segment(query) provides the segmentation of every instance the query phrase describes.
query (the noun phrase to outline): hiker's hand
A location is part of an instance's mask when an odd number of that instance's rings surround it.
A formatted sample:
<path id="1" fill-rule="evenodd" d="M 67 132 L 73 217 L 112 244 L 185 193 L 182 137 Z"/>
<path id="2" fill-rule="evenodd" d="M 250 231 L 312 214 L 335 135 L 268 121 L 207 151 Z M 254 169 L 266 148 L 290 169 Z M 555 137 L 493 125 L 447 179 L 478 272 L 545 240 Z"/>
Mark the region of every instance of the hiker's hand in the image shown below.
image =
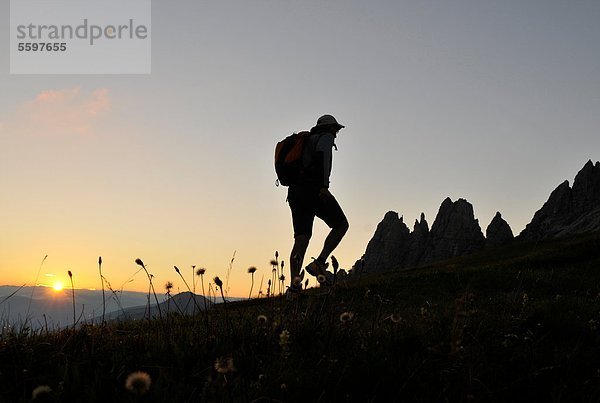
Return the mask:
<path id="1" fill-rule="evenodd" d="M 331 193 L 329 192 L 328 188 L 321 188 L 319 192 L 319 197 L 322 199 L 327 199 L 327 198 L 331 197 Z"/>

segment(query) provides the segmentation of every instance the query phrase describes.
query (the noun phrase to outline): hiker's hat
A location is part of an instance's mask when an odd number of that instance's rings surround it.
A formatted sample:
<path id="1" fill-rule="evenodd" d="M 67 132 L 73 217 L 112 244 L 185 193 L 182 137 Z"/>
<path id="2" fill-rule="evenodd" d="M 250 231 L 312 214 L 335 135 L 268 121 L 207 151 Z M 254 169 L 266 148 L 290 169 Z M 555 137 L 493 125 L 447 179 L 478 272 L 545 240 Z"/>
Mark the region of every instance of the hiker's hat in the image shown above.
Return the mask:
<path id="1" fill-rule="evenodd" d="M 338 129 L 342 129 L 346 126 L 339 124 L 335 118 L 331 115 L 327 114 L 318 118 L 315 128 L 317 128 L 325 126 L 337 126 Z"/>

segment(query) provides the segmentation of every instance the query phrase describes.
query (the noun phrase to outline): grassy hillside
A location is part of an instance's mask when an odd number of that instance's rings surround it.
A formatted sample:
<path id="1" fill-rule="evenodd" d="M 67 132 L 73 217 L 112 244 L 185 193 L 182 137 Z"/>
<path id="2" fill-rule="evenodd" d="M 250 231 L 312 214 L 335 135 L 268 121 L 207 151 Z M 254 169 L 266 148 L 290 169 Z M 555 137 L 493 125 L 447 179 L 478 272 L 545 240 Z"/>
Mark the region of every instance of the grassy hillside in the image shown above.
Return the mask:
<path id="1" fill-rule="evenodd" d="M 0 341 L 0 401 L 29 401 L 35 387 L 47 384 L 53 392 L 42 396 L 59 401 L 323 401 L 600 401 L 600 233 L 557 241 L 507 247 L 412 270 L 364 277 L 351 284 L 338 284 L 334 289 L 310 289 L 305 297 L 291 302 L 278 298 L 229 303 L 195 317 L 174 316 L 150 322 L 142 320 L 49 333 L 4 333 Z M 127 376 L 136 371 L 146 372 L 152 381 L 148 392 L 140 396 L 126 388 Z"/>

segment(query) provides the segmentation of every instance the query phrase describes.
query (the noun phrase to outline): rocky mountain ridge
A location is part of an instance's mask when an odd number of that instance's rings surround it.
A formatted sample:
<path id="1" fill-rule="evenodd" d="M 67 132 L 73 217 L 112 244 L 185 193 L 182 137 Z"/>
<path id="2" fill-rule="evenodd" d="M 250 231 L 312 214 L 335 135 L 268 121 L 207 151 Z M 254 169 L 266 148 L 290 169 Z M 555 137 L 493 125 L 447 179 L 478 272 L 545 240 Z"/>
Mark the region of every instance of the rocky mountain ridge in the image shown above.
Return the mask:
<path id="1" fill-rule="evenodd" d="M 442 203 L 430 230 L 422 212 L 420 220 L 416 220 L 411 232 L 397 212 L 389 211 L 378 225 L 374 235 L 368 244 L 363 257 L 356 262 L 352 272 L 377 272 L 415 267 L 442 260 L 475 252 L 484 249 L 497 247 L 513 242 L 532 241 L 600 230 L 600 161 L 593 164 L 590 159 L 576 176 L 572 188 L 566 180 L 552 192 L 547 202 L 535 214 L 532 220 L 516 238 L 509 225 L 498 211 L 487 227 L 484 237 L 478 221 L 474 216 L 472 205 L 464 199 L 453 201 L 447 197 Z"/>

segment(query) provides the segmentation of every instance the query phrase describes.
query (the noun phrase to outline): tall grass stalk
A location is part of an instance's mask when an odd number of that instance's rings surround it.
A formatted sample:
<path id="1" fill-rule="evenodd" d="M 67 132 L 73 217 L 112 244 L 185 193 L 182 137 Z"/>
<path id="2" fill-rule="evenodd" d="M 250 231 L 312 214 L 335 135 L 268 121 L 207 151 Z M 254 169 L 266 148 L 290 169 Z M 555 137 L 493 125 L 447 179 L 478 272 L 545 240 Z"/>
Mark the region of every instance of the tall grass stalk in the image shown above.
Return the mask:
<path id="1" fill-rule="evenodd" d="M 108 279 L 104 279 L 106 283 L 107 288 L 112 292 L 114 298 L 124 317 L 126 316 L 126 313 L 122 305 L 119 297 L 116 292 L 111 286 L 110 281 L 109 283 Z"/>
<path id="2" fill-rule="evenodd" d="M 213 279 L 217 287 L 218 286 L 222 297 L 225 314 L 226 324 L 228 331 L 229 336 L 231 336 L 231 329 L 228 315 L 227 306 L 227 301 L 226 301 L 223 289 L 223 284 L 219 277 L 218 276 Z"/>
<path id="3" fill-rule="evenodd" d="M 9 299 L 19 291 L 26 286 L 26 283 L 25 283 L 12 293 L 6 297 L 1 301 L 0 300 L 0 305 L 5 302 Z"/>
<path id="4" fill-rule="evenodd" d="M 280 277 L 279 267 L 279 263 L 278 259 L 279 255 L 278 251 L 275 251 L 275 265 L 277 269 L 276 278 L 279 279 Z M 281 288 L 279 285 L 279 292 L 281 296 Z"/>
<path id="5" fill-rule="evenodd" d="M 226 277 L 226 281 L 225 285 L 226 289 L 224 290 L 226 294 L 228 294 L 229 288 L 229 283 L 230 273 L 232 269 L 233 264 L 235 259 L 236 253 L 236 252 L 234 249 L 233 255 L 230 262 Z M 219 287 L 221 290 L 223 292 L 222 287 Z"/>
<path id="6" fill-rule="evenodd" d="M 105 297 L 104 280 L 102 273 L 102 260 L 101 255 L 98 260 L 100 279 L 101 279 L 102 295 L 103 306 L 102 317 L 102 324 L 104 327 L 105 323 L 106 301 Z"/>
<path id="7" fill-rule="evenodd" d="M 196 295 L 196 291 L 195 290 L 196 286 L 195 269 L 196 266 L 194 265 L 192 265 L 192 280 L 193 294 Z M 194 315 L 195 313 L 195 307 L 194 309 Z"/>
<path id="8" fill-rule="evenodd" d="M 259 298 L 262 294 L 262 288 L 264 280 L 264 273 L 261 277 L 261 280 L 258 294 L 259 296 Z"/>
<path id="9" fill-rule="evenodd" d="M 184 277 L 183 276 L 180 272 L 180 270 L 176 267 L 178 266 L 174 266 L 175 271 L 177 272 L 184 282 L 188 290 L 192 295 L 192 299 L 196 308 L 199 310 L 201 310 L 196 300 L 196 295 L 193 293 Z"/>
<path id="10" fill-rule="evenodd" d="M 249 298 L 247 299 L 251 299 L 251 296 L 254 283 L 254 274 L 256 271 L 257 270 L 256 267 L 251 267 L 249 268 L 248 269 L 248 273 L 251 274 L 251 285 L 249 294 Z"/>
<path id="11" fill-rule="evenodd" d="M 73 314 L 73 329 L 75 329 L 76 324 L 76 320 L 75 301 L 75 296 L 73 280 L 73 276 L 71 271 L 69 269 L 68 271 L 68 275 L 70 279 L 71 285 L 72 294 Z"/>
<path id="12" fill-rule="evenodd" d="M 135 262 L 140 266 L 141 266 L 146 273 L 148 278 L 151 290 L 154 295 L 157 306 L 159 312 L 159 316 L 162 322 L 162 314 L 160 306 L 153 284 L 152 279 L 153 275 L 150 274 L 147 270 L 142 260 L 138 258 Z M 150 306 L 149 309 L 150 311 Z"/>
<path id="13" fill-rule="evenodd" d="M 29 301 L 28 306 L 27 312 L 25 316 L 25 323 L 28 320 L 32 301 L 34 294 L 35 289 L 36 289 L 40 272 L 43 265 L 48 256 L 49 255 L 45 255 L 45 256 L 42 260 L 39 266 L 35 281 L 33 285 L 33 286 Z"/>
<path id="14" fill-rule="evenodd" d="M 207 297 L 205 292 L 203 276 L 205 272 L 206 269 L 202 268 L 200 268 L 196 271 L 196 275 L 197 275 L 201 277 L 202 291 L 202 295 L 203 295 L 205 311 L 208 312 L 206 303 Z"/>

